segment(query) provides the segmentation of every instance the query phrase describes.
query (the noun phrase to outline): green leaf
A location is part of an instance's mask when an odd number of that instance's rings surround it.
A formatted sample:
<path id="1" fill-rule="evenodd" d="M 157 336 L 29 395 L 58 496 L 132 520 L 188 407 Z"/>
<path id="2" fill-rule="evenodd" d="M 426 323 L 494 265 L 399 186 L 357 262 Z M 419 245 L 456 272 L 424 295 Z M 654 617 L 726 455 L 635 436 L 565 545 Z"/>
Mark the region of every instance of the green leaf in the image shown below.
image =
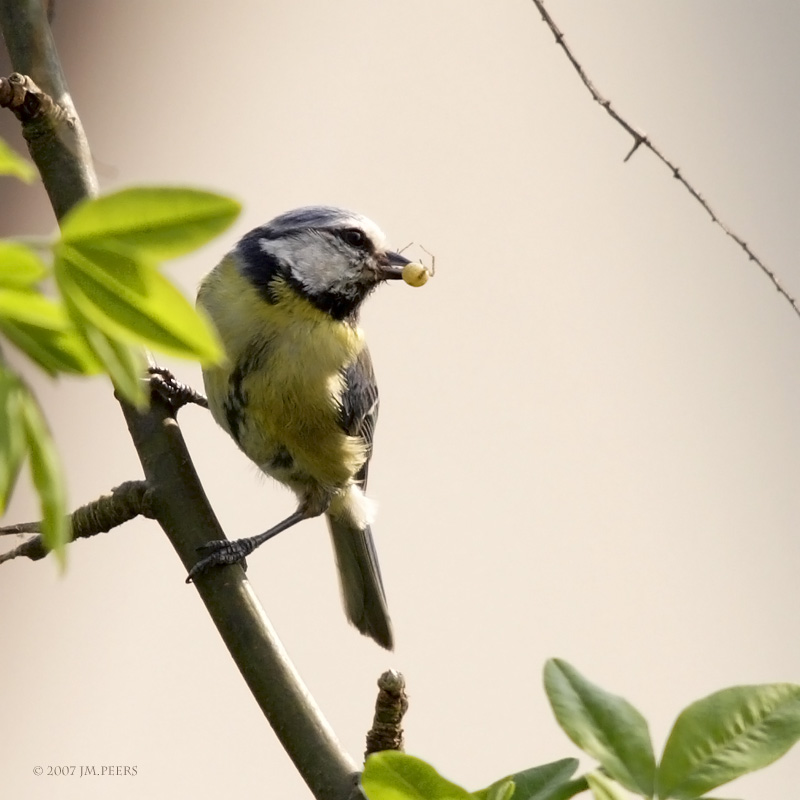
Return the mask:
<path id="1" fill-rule="evenodd" d="M 139 409 L 147 408 L 149 401 L 149 395 L 143 377 L 146 365 L 145 356 L 141 349 L 118 341 L 107 336 L 101 331 L 90 325 L 83 325 L 81 330 L 93 352 L 103 365 L 118 393 L 129 403 Z"/>
<path id="2" fill-rule="evenodd" d="M 578 768 L 578 758 L 563 758 L 559 761 L 556 761 L 519 772 L 514 775 L 509 776 L 517 786 L 517 795 L 515 800 L 549 800 L 556 797 L 569 797 L 573 795 L 562 795 L 561 791 Z"/>
<path id="3" fill-rule="evenodd" d="M 66 492 L 63 474 L 58 456 L 47 425 L 36 400 L 30 392 L 25 392 L 22 413 L 25 433 L 33 482 L 39 495 L 42 512 L 42 535 L 45 545 L 53 551 L 60 565 L 64 566 L 66 558 L 65 546 L 70 537 L 70 525 L 66 509 Z"/>
<path id="4" fill-rule="evenodd" d="M 18 242 L 0 240 L 0 288 L 30 288 L 43 279 L 47 273 L 47 268 L 36 252 L 30 248 Z"/>
<path id="5" fill-rule="evenodd" d="M 578 767 L 578 759 L 569 758 L 527 769 L 502 779 L 514 781 L 516 789 L 514 800 L 550 800 L 555 797 L 560 788 L 567 783 Z M 500 781 L 492 786 L 474 793 L 479 800 L 489 800 L 488 791 Z"/>
<path id="6" fill-rule="evenodd" d="M 73 325 L 62 304 L 31 290 L 0 289 L 0 330 L 18 347 L 50 374 L 65 372 L 81 374 L 94 374 L 101 370 L 101 366 Z"/>
<path id="7" fill-rule="evenodd" d="M 149 263 L 140 259 L 138 252 L 120 246 L 114 241 L 96 245 L 68 246 L 61 244 L 56 248 L 55 269 L 56 278 L 73 318 L 84 319 L 111 339 L 138 343 L 166 353 L 207 363 L 219 362 L 223 351 L 212 328 L 170 282 Z"/>
<path id="8" fill-rule="evenodd" d="M 509 800 L 512 796 L 517 800 L 516 787 L 513 781 L 508 777 L 504 777 L 485 788 L 471 793 L 470 797 L 480 800 Z"/>
<path id="9" fill-rule="evenodd" d="M 597 759 L 613 778 L 632 791 L 647 796 L 654 793 L 655 761 L 647 723 L 640 713 L 625 699 L 604 690 L 587 680 L 566 661 L 551 658 L 546 664 L 544 674 L 545 689 L 557 720 L 572 741 L 590 755 Z"/>
<path id="10" fill-rule="evenodd" d="M 733 687 L 719 691 L 690 705 L 679 716 L 668 738 L 658 772 L 658 790 L 661 798 L 693 798 L 749 772 L 765 767 L 787 752 L 800 738 L 800 686 L 787 683 Z"/>
<path id="11" fill-rule="evenodd" d="M 31 163 L 20 156 L 12 149 L 4 141 L 0 139 L 0 175 L 9 175 L 18 178 L 27 183 L 32 183 L 37 174 L 36 170 Z"/>
<path id="12" fill-rule="evenodd" d="M 9 319 L 54 330 L 63 329 L 68 326 L 68 318 L 63 306 L 33 290 L 27 289 L 6 289 L 0 288 L 0 318 Z"/>
<path id="13" fill-rule="evenodd" d="M 84 338 L 73 328 L 64 331 L 52 330 L 35 326 L 0 319 L 0 330 L 5 336 L 49 374 L 54 375 L 62 372 L 74 374 L 91 375 L 103 371 L 103 367 L 88 346 Z"/>
<path id="14" fill-rule="evenodd" d="M 397 751 L 383 751 L 369 756 L 360 779 L 362 790 L 369 800 L 470 800 L 473 796 L 461 787 L 446 780 L 433 767 L 422 760 Z"/>
<path id="15" fill-rule="evenodd" d="M 499 792 L 507 791 L 506 785 L 510 783 L 515 792 L 516 787 L 513 781 L 508 777 L 504 777 L 485 788 L 471 793 L 472 797 L 478 800 L 497 800 Z"/>
<path id="16" fill-rule="evenodd" d="M 567 800 L 583 792 L 588 791 L 589 787 L 585 776 L 580 777 L 565 783 L 556 788 L 551 794 L 547 795 L 547 800 Z"/>
<path id="17" fill-rule="evenodd" d="M 517 793 L 514 800 L 550 800 L 556 796 L 561 787 L 565 785 L 577 769 L 579 764 L 577 759 L 568 758 L 532 768 L 510 776 L 517 787 Z"/>
<path id="18" fill-rule="evenodd" d="M 628 796 L 618 784 L 600 772 L 595 772 L 586 774 L 586 779 L 594 797 L 594 800 L 628 800 Z"/>
<path id="19" fill-rule="evenodd" d="M 511 780 L 506 778 L 496 782 L 487 788 L 486 800 L 510 800 L 515 793 L 515 783 Z"/>
<path id="20" fill-rule="evenodd" d="M 157 261 L 182 255 L 199 247 L 215 237 L 229 226 L 241 211 L 241 205 L 230 198 L 208 192 L 186 188 L 156 187 L 127 189 L 83 202 L 71 210 L 61 222 L 62 242 L 72 245 L 96 245 L 101 241 L 111 239 L 125 246 L 139 250 L 144 255 Z"/>
<path id="21" fill-rule="evenodd" d="M 4 513 L 8 503 L 26 452 L 26 444 L 23 414 L 24 388 L 19 379 L 0 362 L 0 514 Z"/>

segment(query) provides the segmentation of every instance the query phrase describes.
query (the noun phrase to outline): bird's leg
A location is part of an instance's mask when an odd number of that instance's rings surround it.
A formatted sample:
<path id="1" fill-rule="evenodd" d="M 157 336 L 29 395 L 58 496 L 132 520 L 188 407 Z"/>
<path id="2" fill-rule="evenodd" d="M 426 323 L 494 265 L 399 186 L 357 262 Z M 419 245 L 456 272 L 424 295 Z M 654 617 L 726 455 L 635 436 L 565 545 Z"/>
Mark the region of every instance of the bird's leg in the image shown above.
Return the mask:
<path id="1" fill-rule="evenodd" d="M 307 507 L 303 505 L 291 515 L 268 530 L 255 536 L 231 541 L 226 539 L 209 541 L 196 549 L 205 556 L 192 567 L 186 579 L 186 583 L 191 583 L 196 576 L 215 566 L 231 564 L 241 561 L 258 547 L 269 539 L 300 522 L 314 515 L 308 512 Z"/>

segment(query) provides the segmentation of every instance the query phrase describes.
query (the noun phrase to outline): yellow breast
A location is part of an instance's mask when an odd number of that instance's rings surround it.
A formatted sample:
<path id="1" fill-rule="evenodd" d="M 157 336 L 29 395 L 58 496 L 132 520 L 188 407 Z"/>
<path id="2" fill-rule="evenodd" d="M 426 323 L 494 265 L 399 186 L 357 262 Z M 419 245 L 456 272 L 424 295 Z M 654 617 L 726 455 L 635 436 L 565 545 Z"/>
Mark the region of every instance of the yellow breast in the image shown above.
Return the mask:
<path id="1" fill-rule="evenodd" d="M 277 302 L 270 305 L 240 273 L 230 255 L 205 278 L 198 294 L 198 305 L 207 312 L 216 325 L 228 355 L 227 364 L 203 371 L 210 408 L 217 422 L 234 437 L 243 451 L 263 470 L 292 485 L 307 479 L 331 488 L 347 486 L 364 461 L 366 448 L 360 439 L 346 435 L 339 424 L 343 386 L 342 370 L 352 363 L 364 347 L 363 333 L 356 325 L 336 320 L 313 306 L 283 281 L 272 285 Z M 291 458 L 292 469 L 286 469 L 286 454 Z"/>

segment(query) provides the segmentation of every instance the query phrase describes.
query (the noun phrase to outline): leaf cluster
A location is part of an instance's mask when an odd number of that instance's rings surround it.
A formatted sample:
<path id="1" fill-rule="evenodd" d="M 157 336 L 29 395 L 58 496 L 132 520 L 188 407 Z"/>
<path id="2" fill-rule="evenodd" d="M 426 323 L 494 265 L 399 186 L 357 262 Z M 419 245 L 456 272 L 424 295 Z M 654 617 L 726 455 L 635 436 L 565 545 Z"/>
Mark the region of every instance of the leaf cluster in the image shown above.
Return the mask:
<path id="1" fill-rule="evenodd" d="M 121 397 L 141 409 L 147 402 L 144 348 L 205 363 L 217 363 L 224 353 L 212 327 L 161 271 L 162 261 L 196 250 L 227 228 L 241 211 L 238 202 L 214 193 L 187 188 L 151 187 L 127 189 L 79 203 L 61 221 L 60 237 L 35 246 L 22 240 L 0 240 L 0 335 L 51 376 L 108 374 Z M 48 428 L 37 401 L 20 376 L 9 366 L 0 349 L 0 514 L 5 510 L 23 460 L 27 454 L 42 507 L 42 532 L 47 546 L 56 551 L 63 563 L 63 547 L 69 536 L 63 475 Z M 0 173 L 31 181 L 34 169 L 0 141 Z"/>
<path id="2" fill-rule="evenodd" d="M 396 752 L 377 753 L 368 758 L 361 780 L 363 790 L 369 800 L 564 800 L 588 790 L 596 800 L 623 800 L 631 794 L 651 800 L 712 800 L 706 793 L 747 773 L 765 767 L 786 753 L 800 738 L 800 686 L 788 683 L 732 687 L 718 691 L 689 705 L 679 715 L 668 738 L 660 762 L 656 761 L 647 723 L 639 711 L 626 700 L 590 682 L 566 661 L 552 658 L 545 666 L 543 684 L 557 721 L 573 742 L 599 763 L 599 768 L 579 778 L 573 778 L 579 762 L 570 758 L 542 765 L 502 778 L 486 788 L 472 793 L 440 776 L 432 766 L 415 757 Z"/>

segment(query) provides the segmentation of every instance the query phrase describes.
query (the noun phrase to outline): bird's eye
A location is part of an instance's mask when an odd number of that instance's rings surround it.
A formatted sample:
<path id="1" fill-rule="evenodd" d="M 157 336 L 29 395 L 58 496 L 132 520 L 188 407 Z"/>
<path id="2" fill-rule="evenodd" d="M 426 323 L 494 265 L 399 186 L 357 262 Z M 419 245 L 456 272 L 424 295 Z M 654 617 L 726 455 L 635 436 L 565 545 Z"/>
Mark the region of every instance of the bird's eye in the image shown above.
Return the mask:
<path id="1" fill-rule="evenodd" d="M 356 228 L 347 228 L 342 231 L 342 237 L 348 244 L 354 247 L 364 247 L 367 241 L 365 234 L 360 230 Z"/>

